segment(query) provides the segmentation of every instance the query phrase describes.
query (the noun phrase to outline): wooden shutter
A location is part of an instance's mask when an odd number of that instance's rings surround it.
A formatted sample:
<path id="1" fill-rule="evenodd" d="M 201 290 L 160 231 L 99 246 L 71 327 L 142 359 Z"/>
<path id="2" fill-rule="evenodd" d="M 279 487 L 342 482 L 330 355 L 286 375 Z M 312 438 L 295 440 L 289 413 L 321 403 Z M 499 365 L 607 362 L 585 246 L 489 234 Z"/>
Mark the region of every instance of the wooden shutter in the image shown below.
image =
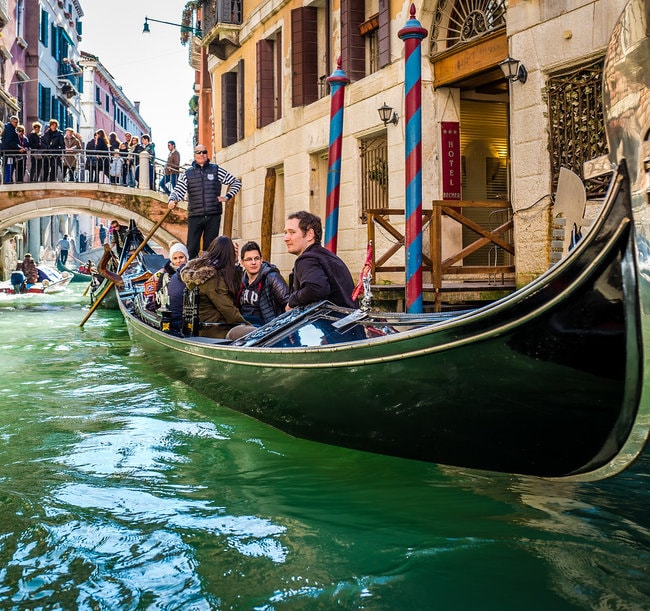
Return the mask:
<path id="1" fill-rule="evenodd" d="M 222 147 L 226 147 L 237 142 L 237 74 L 233 72 L 227 72 L 222 75 L 221 82 Z"/>
<path id="2" fill-rule="evenodd" d="M 318 43 L 317 18 L 317 9 L 313 7 L 304 7 L 291 10 L 292 85 L 292 107 L 310 104 L 318 99 L 318 59 L 317 55 Z"/>
<path id="3" fill-rule="evenodd" d="M 238 136 L 238 140 L 242 140 L 245 136 L 244 129 L 245 103 L 244 66 L 244 59 L 240 59 L 238 62 L 237 79 L 239 91 L 238 92 L 238 103 L 237 107 L 238 115 L 238 128 L 237 132 Z"/>
<path id="4" fill-rule="evenodd" d="M 360 32 L 360 25 L 365 21 L 364 8 L 364 2 L 357 0 L 341 0 L 341 27 L 342 67 L 348 78 L 352 81 L 359 80 L 365 76 L 365 41 Z"/>
<path id="5" fill-rule="evenodd" d="M 269 124 L 274 121 L 274 69 L 273 42 L 265 39 L 258 41 L 256 47 L 257 63 L 256 67 L 257 73 L 257 127 L 260 128 Z"/>
<path id="6" fill-rule="evenodd" d="M 379 54 L 379 67 L 383 68 L 390 64 L 391 59 L 390 52 L 390 19 L 389 0 L 379 0 L 379 30 L 378 34 Z"/>

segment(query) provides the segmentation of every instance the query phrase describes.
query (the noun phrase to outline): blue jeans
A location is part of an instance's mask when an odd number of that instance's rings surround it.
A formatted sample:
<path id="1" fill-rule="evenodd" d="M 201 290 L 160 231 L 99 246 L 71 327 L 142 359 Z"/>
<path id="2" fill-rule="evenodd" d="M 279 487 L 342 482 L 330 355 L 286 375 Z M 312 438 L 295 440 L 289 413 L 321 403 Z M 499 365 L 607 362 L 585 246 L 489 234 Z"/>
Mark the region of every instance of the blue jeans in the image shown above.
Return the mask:
<path id="1" fill-rule="evenodd" d="M 168 195 L 169 195 L 174 188 L 175 188 L 178 176 L 177 174 L 171 174 L 162 177 L 159 183 L 159 187 L 161 191 Z M 171 189 L 167 186 L 171 184 Z"/>

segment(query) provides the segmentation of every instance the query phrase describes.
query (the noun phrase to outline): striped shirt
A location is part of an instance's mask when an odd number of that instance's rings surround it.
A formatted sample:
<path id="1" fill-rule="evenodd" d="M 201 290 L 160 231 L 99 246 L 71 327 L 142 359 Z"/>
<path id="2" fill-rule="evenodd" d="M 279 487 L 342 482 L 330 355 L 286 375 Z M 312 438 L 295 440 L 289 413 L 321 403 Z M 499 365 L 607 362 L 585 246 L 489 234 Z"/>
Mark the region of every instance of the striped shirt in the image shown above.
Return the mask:
<path id="1" fill-rule="evenodd" d="M 218 168 L 217 176 L 222 185 L 228 185 L 228 190 L 225 197 L 229 200 L 233 198 L 239 191 L 242 185 L 241 181 L 227 171 L 222 166 L 217 166 Z M 181 201 L 185 199 L 187 192 L 187 180 L 186 173 L 184 172 L 179 175 L 176 186 L 169 196 L 169 202 L 175 201 L 173 202 Z"/>

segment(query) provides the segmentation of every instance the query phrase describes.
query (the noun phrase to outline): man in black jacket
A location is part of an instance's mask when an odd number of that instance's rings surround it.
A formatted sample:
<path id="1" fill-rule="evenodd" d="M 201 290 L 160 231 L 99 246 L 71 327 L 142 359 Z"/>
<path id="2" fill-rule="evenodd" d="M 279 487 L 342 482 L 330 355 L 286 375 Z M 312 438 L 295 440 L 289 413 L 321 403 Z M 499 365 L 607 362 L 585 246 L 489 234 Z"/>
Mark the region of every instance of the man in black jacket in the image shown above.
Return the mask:
<path id="1" fill-rule="evenodd" d="M 211 163 L 208 157 L 208 152 L 205 146 L 197 143 L 194 150 L 194 160 L 191 167 L 184 172 L 180 174 L 176 186 L 170 195 L 168 206 L 171 210 L 176 207 L 176 203 L 184 199 L 187 194 L 188 201 L 188 229 L 187 246 L 190 260 L 198 255 L 203 237 L 203 248 L 206 249 L 213 239 L 219 236 L 219 229 L 222 212 L 222 203 L 230 200 L 241 190 L 241 181 L 223 168 Z M 221 195 L 222 184 L 229 186 L 225 196 Z"/>
<path id="2" fill-rule="evenodd" d="M 4 173 L 3 182 L 8 183 L 13 182 L 14 174 L 14 169 L 16 165 L 18 155 L 24 155 L 26 149 L 22 147 L 16 130 L 19 120 L 16 115 L 10 117 L 8 122 L 4 126 L 1 138 L 1 143 L 4 156 L 5 169 Z"/>
<path id="3" fill-rule="evenodd" d="M 290 278 L 289 286 L 291 291 L 286 310 L 326 299 L 339 306 L 357 308 L 351 296 L 355 286 L 350 272 L 344 262 L 336 255 L 321 245 L 322 233 L 322 225 L 319 217 L 306 211 L 299 211 L 288 216 L 284 231 L 284 239 L 288 252 L 297 256 Z"/>
<path id="4" fill-rule="evenodd" d="M 47 155 L 44 161 L 44 181 L 55 181 L 59 178 L 59 174 L 62 169 L 62 154 L 65 147 L 65 142 L 63 133 L 58 128 L 60 123 L 55 119 L 50 119 L 48 128 L 42 136 L 42 142 L 44 151 Z"/>

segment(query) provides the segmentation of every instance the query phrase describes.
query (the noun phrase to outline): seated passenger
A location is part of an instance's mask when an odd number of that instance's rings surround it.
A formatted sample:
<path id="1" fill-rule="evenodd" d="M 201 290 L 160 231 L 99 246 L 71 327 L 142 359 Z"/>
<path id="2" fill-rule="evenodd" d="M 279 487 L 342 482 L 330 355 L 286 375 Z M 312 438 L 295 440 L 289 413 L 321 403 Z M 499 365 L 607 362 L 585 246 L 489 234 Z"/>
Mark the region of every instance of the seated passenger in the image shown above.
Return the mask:
<path id="1" fill-rule="evenodd" d="M 351 296 L 355 286 L 351 273 L 343 261 L 336 255 L 321 245 L 322 233 L 322 225 L 319 217 L 306 211 L 301 211 L 289 215 L 284 231 L 284 239 L 288 252 L 297 256 L 289 283 L 291 292 L 286 310 L 327 299 L 336 305 L 352 308 L 358 307 Z"/>
<path id="2" fill-rule="evenodd" d="M 178 241 L 169 248 L 169 259 L 161 270 L 157 271 L 154 275 L 156 282 L 156 292 L 147 307 L 156 311 L 166 307 L 170 313 L 170 327 L 172 331 L 180 331 L 182 327 L 183 296 L 185 284 L 178 273 L 188 261 L 188 252 L 186 247 Z"/>
<path id="3" fill-rule="evenodd" d="M 22 261 L 19 260 L 15 269 L 11 275 L 11 283 L 15 293 L 18 294 L 24 292 L 25 288 L 25 276 L 22 270 Z"/>
<path id="4" fill-rule="evenodd" d="M 237 299 L 237 304 L 242 315 L 253 325 L 263 325 L 285 311 L 285 307 L 288 301 L 289 293 L 288 285 L 275 265 L 262 260 L 260 246 L 255 242 L 249 241 L 240 249 L 240 257 L 244 272 Z"/>
<path id="5" fill-rule="evenodd" d="M 207 250 L 194 259 L 190 260 L 179 273 L 190 291 L 198 286 L 199 294 L 199 323 L 214 323 L 201 329 L 199 335 L 203 337 L 226 338 L 230 330 L 239 325 L 246 325 L 248 330 L 252 330 L 236 306 L 235 301 L 240 282 L 240 273 L 235 264 L 235 250 L 232 240 L 226 236 L 218 236 L 210 244 Z M 229 339 L 234 337 L 230 334 Z"/>
<path id="6" fill-rule="evenodd" d="M 30 253 L 26 253 L 23 260 L 22 266 L 22 270 L 25 276 L 25 282 L 29 285 L 34 284 L 38 281 L 38 277 L 39 273 L 35 262 Z"/>

